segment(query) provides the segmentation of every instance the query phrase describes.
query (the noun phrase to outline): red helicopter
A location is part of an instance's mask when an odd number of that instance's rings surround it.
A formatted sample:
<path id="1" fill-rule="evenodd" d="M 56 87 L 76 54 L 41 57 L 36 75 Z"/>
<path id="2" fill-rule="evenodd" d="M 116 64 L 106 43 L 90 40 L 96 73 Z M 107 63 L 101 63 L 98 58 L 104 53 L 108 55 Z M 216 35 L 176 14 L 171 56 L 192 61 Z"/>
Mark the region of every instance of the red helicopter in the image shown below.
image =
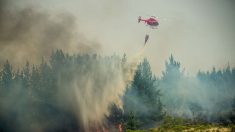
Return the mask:
<path id="1" fill-rule="evenodd" d="M 146 19 L 142 19 L 140 15 L 138 19 L 138 23 L 141 21 L 143 21 L 152 28 L 154 29 L 158 27 L 157 26 L 159 25 L 159 23 L 155 16 L 151 16 L 150 18 Z"/>

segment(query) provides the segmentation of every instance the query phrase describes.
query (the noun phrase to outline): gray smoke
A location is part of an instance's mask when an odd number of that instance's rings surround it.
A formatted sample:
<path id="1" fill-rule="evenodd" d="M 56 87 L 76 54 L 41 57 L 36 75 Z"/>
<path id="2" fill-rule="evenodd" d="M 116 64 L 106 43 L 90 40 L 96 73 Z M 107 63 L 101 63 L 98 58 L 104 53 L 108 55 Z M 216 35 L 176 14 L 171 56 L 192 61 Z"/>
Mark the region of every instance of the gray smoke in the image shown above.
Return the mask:
<path id="1" fill-rule="evenodd" d="M 112 104 L 116 104 L 120 109 L 123 106 L 121 98 L 124 94 L 127 86 L 133 79 L 136 67 L 137 67 L 138 61 L 133 61 L 123 62 L 120 58 L 116 56 L 112 56 L 104 59 L 98 58 L 85 60 L 88 61 L 84 63 L 80 63 L 81 67 L 79 69 L 75 67 L 66 68 L 66 74 L 61 73 L 59 76 L 60 80 L 58 81 L 59 91 L 59 98 L 61 98 L 60 102 L 64 105 L 70 104 L 69 107 L 73 109 L 80 121 L 85 131 L 91 131 L 91 127 L 104 126 L 106 123 L 106 117 L 109 116 L 109 109 Z"/>
<path id="2" fill-rule="evenodd" d="M 42 57 L 48 58 L 50 55 L 53 49 L 62 49 L 67 52 L 73 53 L 77 52 L 82 53 L 92 53 L 100 51 L 100 46 L 97 42 L 87 39 L 82 33 L 79 29 L 78 23 L 76 18 L 72 15 L 68 13 L 64 12 L 58 13 L 52 13 L 35 7 L 19 8 L 16 6 L 9 5 L 7 1 L 1 0 L 0 15 L 0 62 L 1 64 L 7 59 L 11 61 L 13 65 L 22 66 L 27 60 L 33 63 L 37 63 L 41 61 Z"/>
<path id="3" fill-rule="evenodd" d="M 12 65 L 20 67 L 28 61 L 32 64 L 38 64 L 44 56 L 47 61 L 54 49 L 61 49 L 66 52 L 84 54 L 96 53 L 100 51 L 100 45 L 96 42 L 90 40 L 85 37 L 79 29 L 78 23 L 76 19 L 73 15 L 63 12 L 55 14 L 38 8 L 29 7 L 25 8 L 19 8 L 6 4 L 8 1 L 0 0 L 0 62 L 1 66 L 8 58 Z M 90 127 L 104 125 L 105 123 L 105 117 L 109 115 L 109 108 L 111 104 L 115 104 L 121 108 L 122 106 L 122 102 L 121 98 L 125 91 L 127 83 L 128 84 L 132 81 L 143 50 L 136 57 L 125 63 L 122 63 L 121 59 L 114 57 L 103 59 L 99 58 L 87 60 L 78 64 L 82 67 L 71 66 L 61 70 L 61 72 L 57 75 L 58 81 L 56 82 L 59 89 L 52 94 L 57 97 L 54 105 L 59 105 L 63 110 L 72 112 L 76 117 L 85 131 L 89 131 Z M 17 117 L 20 130 L 43 131 L 51 127 L 55 127 L 60 123 L 55 123 L 56 119 L 51 119 L 44 122 L 39 122 L 31 117 L 27 118 L 27 113 L 40 113 L 40 111 L 35 108 L 28 110 L 24 110 L 25 104 L 29 105 L 28 97 L 21 97 L 21 87 L 13 86 L 17 88 L 11 90 L 7 96 L 2 97 L 5 102 L 1 102 L 2 109 L 1 114 L 4 114 L 17 108 L 21 109 L 15 111 L 20 115 Z M 36 100 L 41 100 L 36 97 L 32 97 Z M 17 102 L 18 105 L 12 106 Z"/>
<path id="4" fill-rule="evenodd" d="M 226 78 L 222 78 L 222 76 L 216 76 L 217 81 L 213 80 L 213 81 L 206 78 L 201 79 L 197 76 L 189 76 L 184 73 L 180 67 L 174 66 L 167 63 L 166 67 L 168 67 L 164 73 L 159 87 L 160 87 L 162 95 L 162 102 L 165 108 L 165 111 L 170 115 L 194 119 L 197 118 L 201 118 L 210 121 L 216 120 L 220 118 L 226 119 L 229 114 L 231 114 L 232 110 L 234 106 L 233 102 L 235 95 L 235 90 L 233 84 L 227 80 L 232 80 L 231 76 Z M 206 76 L 209 77 L 209 73 L 206 73 Z"/>

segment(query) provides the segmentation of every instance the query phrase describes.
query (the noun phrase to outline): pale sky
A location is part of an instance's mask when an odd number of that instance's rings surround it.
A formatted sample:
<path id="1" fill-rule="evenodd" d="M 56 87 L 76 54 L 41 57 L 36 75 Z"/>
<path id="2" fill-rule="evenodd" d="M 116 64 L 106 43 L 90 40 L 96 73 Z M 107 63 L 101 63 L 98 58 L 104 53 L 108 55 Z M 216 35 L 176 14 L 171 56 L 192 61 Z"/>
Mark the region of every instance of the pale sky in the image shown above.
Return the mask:
<path id="1" fill-rule="evenodd" d="M 233 68 L 235 65 L 235 51 L 235 2 L 232 0 L 170 0 L 16 0 L 18 1 L 13 3 L 22 7 L 31 6 L 52 12 L 70 12 L 76 17 L 79 24 L 77 29 L 87 38 L 98 42 L 101 44 L 102 48 L 101 54 L 107 55 L 118 54 L 123 55 L 125 52 L 128 56 L 132 56 L 142 48 L 144 41 L 145 34 L 149 34 L 150 36 L 144 55 L 149 61 L 154 72 L 159 76 L 164 69 L 165 62 L 171 54 L 180 62 L 187 73 L 194 74 L 199 70 L 211 70 L 213 66 L 220 68 L 227 66 L 228 62 Z M 142 23 L 138 23 L 137 20 L 138 16 L 145 18 L 153 15 L 158 17 L 160 25 L 159 25 L 158 29 L 151 29 Z"/>

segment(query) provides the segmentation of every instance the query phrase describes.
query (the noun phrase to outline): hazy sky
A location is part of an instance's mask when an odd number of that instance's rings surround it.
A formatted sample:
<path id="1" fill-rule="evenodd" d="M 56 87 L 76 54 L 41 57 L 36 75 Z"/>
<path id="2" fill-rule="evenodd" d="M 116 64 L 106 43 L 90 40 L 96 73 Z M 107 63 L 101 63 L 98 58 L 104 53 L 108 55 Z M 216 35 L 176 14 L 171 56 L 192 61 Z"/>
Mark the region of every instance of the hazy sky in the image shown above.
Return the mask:
<path id="1" fill-rule="evenodd" d="M 149 33 L 150 37 L 144 54 L 150 62 L 152 68 L 157 75 L 161 74 L 161 71 L 164 70 L 165 61 L 167 60 L 171 53 L 181 62 L 187 73 L 194 74 L 200 69 L 205 70 L 211 69 L 214 66 L 218 68 L 225 67 L 229 62 L 230 66 L 235 66 L 235 51 L 235 4 L 234 0 L 178 0 L 176 1 L 170 0 L 100 0 L 18 0 L 12 0 L 13 3 L 21 7 L 31 6 L 52 12 L 57 12 L 61 13 L 65 11 L 71 13 L 76 17 L 79 24 L 77 29 L 88 39 L 100 43 L 102 48 L 101 54 L 110 55 L 115 53 L 121 55 L 125 53 L 129 56 L 131 56 L 140 50 L 143 46 L 145 34 Z M 158 29 L 153 30 L 141 23 L 137 23 L 137 16 L 148 17 L 153 15 L 159 17 L 160 24 Z"/>

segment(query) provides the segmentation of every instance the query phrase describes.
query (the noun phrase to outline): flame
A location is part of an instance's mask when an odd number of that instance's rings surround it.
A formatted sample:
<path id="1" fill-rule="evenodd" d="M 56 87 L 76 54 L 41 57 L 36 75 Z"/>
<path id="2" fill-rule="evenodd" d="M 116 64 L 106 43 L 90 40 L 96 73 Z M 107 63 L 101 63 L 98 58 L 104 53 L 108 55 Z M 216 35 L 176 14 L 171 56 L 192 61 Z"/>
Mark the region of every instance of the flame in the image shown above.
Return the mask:
<path id="1" fill-rule="evenodd" d="M 119 132 L 123 132 L 123 128 L 122 124 L 118 124 L 118 130 Z"/>

